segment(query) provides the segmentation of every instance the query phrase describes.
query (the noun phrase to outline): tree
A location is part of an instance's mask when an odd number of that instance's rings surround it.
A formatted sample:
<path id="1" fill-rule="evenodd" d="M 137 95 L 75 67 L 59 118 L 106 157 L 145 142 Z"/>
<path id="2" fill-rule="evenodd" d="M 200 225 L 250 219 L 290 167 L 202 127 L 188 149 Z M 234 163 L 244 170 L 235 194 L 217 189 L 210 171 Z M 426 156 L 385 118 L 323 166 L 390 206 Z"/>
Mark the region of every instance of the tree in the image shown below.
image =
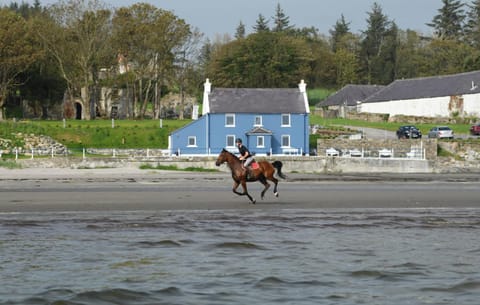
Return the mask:
<path id="1" fill-rule="evenodd" d="M 256 33 L 267 32 L 270 30 L 268 24 L 268 22 L 262 14 L 259 14 L 258 18 L 254 27 L 253 28 Z"/>
<path id="2" fill-rule="evenodd" d="M 435 15 L 431 23 L 427 23 L 427 25 L 433 28 L 436 36 L 441 39 L 461 40 L 463 33 L 463 23 L 466 17 L 463 9 L 464 5 L 460 0 L 442 0 L 443 6 L 438 10 L 439 14 Z"/>
<path id="3" fill-rule="evenodd" d="M 293 27 L 294 26 L 290 26 L 290 23 L 289 18 L 284 12 L 279 3 L 278 3 L 276 7 L 275 14 L 272 19 L 273 19 L 274 24 L 273 31 L 276 32 L 286 32 L 290 31 Z"/>
<path id="4" fill-rule="evenodd" d="M 33 46 L 37 45 L 34 39 L 32 26 L 25 19 L 9 9 L 4 8 L 0 10 L 0 120 L 4 120 L 3 110 L 9 91 L 20 85 L 19 75 L 28 69 L 42 54 Z"/>
<path id="5" fill-rule="evenodd" d="M 338 20 L 337 21 L 333 28 L 329 31 L 331 36 L 331 40 L 332 50 L 333 51 L 335 52 L 337 48 L 337 45 L 342 38 L 349 33 L 350 33 L 350 23 L 347 23 L 343 15 L 344 14 L 342 14 L 340 19 Z"/>
<path id="6" fill-rule="evenodd" d="M 369 18 L 367 20 L 368 28 L 363 33 L 363 39 L 361 43 L 361 47 L 360 56 L 363 73 L 366 77 L 367 84 L 387 84 L 393 80 L 393 76 L 395 57 L 395 53 L 396 37 L 398 29 L 395 24 L 388 20 L 387 16 L 383 14 L 381 6 L 375 2 L 372 7 L 372 11 L 368 13 Z"/>
<path id="7" fill-rule="evenodd" d="M 398 40 L 397 56 L 396 73 L 395 71 L 396 78 L 405 78 L 405 79 L 429 75 L 425 68 L 427 64 L 428 58 L 423 58 L 422 53 L 427 46 L 430 40 L 420 36 L 416 31 L 410 30 L 406 31 L 399 31 Z"/>
<path id="8" fill-rule="evenodd" d="M 480 47 L 480 0 L 474 0 L 471 4 L 466 6 L 470 9 L 467 13 L 467 20 L 464 28 L 465 36 L 465 41 L 476 48 Z"/>
<path id="9" fill-rule="evenodd" d="M 215 75 L 215 79 L 218 86 L 231 87 L 241 87 L 264 88 L 287 87 L 296 86 L 300 80 L 309 74 L 312 57 L 311 50 L 305 40 L 280 33 L 268 32 L 250 34 L 246 39 L 233 41 L 218 48 L 212 55 L 208 71 L 211 75 Z"/>
<path id="10" fill-rule="evenodd" d="M 197 59 L 200 58 L 201 49 L 198 48 L 202 35 L 197 28 L 187 38 L 184 43 L 180 48 L 175 67 L 176 69 L 176 82 L 178 83 L 181 99 L 179 113 L 179 119 L 184 119 L 185 103 L 185 94 L 188 93 L 194 95 L 197 89 L 197 84 L 201 82 Z"/>
<path id="11" fill-rule="evenodd" d="M 468 67 L 465 65 L 469 62 L 471 54 L 475 53 L 475 49 L 466 44 L 460 43 L 454 40 L 433 39 L 427 47 L 423 49 L 421 54 L 425 60 L 426 69 L 430 75 L 441 75 L 454 74 L 473 70 L 472 67 Z"/>
<path id="12" fill-rule="evenodd" d="M 346 33 L 337 40 L 336 45 L 336 51 L 334 55 L 336 74 L 336 83 L 337 87 L 342 87 L 348 84 L 354 84 L 359 82 L 359 75 L 358 75 L 360 67 L 358 55 L 360 47 L 359 37 L 351 33 Z"/>
<path id="13" fill-rule="evenodd" d="M 98 101 L 96 95 L 98 84 L 98 74 L 101 67 L 105 62 L 105 58 L 113 58 L 109 43 L 110 25 L 110 12 L 103 3 L 96 0 L 83 1 L 71 0 L 59 1 L 48 9 L 49 18 L 40 18 L 37 25 L 38 33 L 49 55 L 55 60 L 61 75 L 65 80 L 70 101 L 73 101 L 76 97 L 80 98 L 82 106 L 82 118 L 87 120 L 95 118 Z"/>
<path id="14" fill-rule="evenodd" d="M 161 94 L 158 90 L 174 76 L 174 63 L 181 47 L 191 34 L 189 26 L 171 12 L 156 8 L 152 5 L 144 3 L 139 3 L 128 7 L 123 7 L 117 10 L 113 19 L 113 43 L 122 55 L 126 57 L 133 67 L 134 80 L 135 98 L 141 101 L 139 116 L 144 117 L 149 102 L 153 101 L 154 118 L 159 118 L 161 107 L 159 103 Z M 134 110 L 136 104 L 134 99 Z"/>
<path id="15" fill-rule="evenodd" d="M 237 39 L 241 39 L 245 38 L 246 31 L 245 30 L 245 25 L 240 21 L 239 25 L 237 27 L 236 32 L 234 37 Z"/>

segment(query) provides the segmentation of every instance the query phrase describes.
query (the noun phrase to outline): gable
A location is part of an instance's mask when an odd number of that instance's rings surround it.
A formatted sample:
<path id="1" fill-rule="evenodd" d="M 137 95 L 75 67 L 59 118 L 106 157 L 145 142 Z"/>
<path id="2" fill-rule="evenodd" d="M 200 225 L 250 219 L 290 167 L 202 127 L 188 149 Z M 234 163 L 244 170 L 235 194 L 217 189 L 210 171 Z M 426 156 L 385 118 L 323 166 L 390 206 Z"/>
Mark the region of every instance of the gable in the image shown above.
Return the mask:
<path id="1" fill-rule="evenodd" d="M 299 113 L 307 113 L 304 97 L 299 89 L 285 89 L 237 88 L 218 88 L 212 90 L 209 95 L 210 111 L 212 113 Z"/>
<path id="2" fill-rule="evenodd" d="M 470 72 L 452 75 L 451 75 L 401 80 L 396 80 L 391 84 L 365 100 L 364 103 L 398 100 L 403 100 L 449 96 L 480 93 L 480 71 Z"/>

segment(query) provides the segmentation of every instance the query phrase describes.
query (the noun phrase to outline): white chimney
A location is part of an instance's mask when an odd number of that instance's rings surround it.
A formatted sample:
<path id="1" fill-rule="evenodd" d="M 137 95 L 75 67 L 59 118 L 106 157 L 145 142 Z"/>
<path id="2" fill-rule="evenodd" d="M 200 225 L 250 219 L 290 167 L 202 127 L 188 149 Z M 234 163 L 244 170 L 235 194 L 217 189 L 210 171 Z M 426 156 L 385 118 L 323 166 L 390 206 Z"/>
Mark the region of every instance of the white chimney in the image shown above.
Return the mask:
<path id="1" fill-rule="evenodd" d="M 298 84 L 300 92 L 304 93 L 305 91 L 306 93 L 306 84 L 303 79 L 302 79 L 299 85 Z"/>
<path id="2" fill-rule="evenodd" d="M 208 97 L 211 91 L 211 83 L 210 83 L 208 78 L 207 78 L 205 83 L 204 84 L 204 89 L 203 102 L 202 115 L 204 115 L 210 112 L 209 105 L 209 99 Z"/>
<path id="3" fill-rule="evenodd" d="M 299 85 L 298 84 L 299 89 L 302 94 L 304 98 L 306 112 L 309 113 L 310 113 L 308 99 L 306 89 L 307 84 L 305 83 L 303 79 L 302 79 Z"/>

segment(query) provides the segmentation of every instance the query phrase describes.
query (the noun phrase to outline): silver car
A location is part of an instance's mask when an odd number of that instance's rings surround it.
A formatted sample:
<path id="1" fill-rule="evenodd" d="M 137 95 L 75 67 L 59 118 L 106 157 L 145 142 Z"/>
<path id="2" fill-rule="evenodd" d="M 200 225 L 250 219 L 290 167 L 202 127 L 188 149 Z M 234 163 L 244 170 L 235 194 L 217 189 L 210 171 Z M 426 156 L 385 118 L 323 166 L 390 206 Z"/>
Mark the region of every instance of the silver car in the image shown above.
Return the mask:
<path id="1" fill-rule="evenodd" d="M 453 139 L 454 137 L 454 133 L 452 129 L 450 127 L 446 126 L 438 126 L 431 128 L 429 132 L 428 133 L 428 138 L 440 138 L 438 139 L 444 138 Z"/>

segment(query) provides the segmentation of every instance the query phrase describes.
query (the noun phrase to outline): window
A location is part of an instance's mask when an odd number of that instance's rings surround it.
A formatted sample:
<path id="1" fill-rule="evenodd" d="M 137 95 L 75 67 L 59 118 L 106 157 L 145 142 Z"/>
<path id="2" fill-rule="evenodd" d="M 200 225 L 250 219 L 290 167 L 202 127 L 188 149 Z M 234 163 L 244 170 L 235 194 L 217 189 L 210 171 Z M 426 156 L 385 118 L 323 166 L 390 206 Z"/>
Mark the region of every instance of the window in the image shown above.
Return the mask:
<path id="1" fill-rule="evenodd" d="M 264 146 L 264 136 L 258 136 L 257 139 L 257 147 L 259 148 L 263 148 Z"/>
<path id="2" fill-rule="evenodd" d="M 235 135 L 227 135 L 226 140 L 226 147 L 234 147 L 235 145 Z"/>
<path id="3" fill-rule="evenodd" d="M 196 144 L 196 136 L 189 136 L 188 138 L 188 142 L 187 146 L 190 147 L 194 147 L 198 146 Z"/>
<path id="4" fill-rule="evenodd" d="M 290 127 L 290 114 L 282 114 L 281 121 L 281 126 L 284 127 Z"/>
<path id="5" fill-rule="evenodd" d="M 256 116 L 255 117 L 254 126 L 262 126 L 262 116 L 258 115 Z"/>
<path id="6" fill-rule="evenodd" d="M 235 127 L 235 114 L 226 114 L 225 117 L 225 126 L 228 127 Z"/>
<path id="7" fill-rule="evenodd" d="M 284 147 L 290 147 L 290 135 L 282 135 L 281 140 L 281 146 Z"/>

